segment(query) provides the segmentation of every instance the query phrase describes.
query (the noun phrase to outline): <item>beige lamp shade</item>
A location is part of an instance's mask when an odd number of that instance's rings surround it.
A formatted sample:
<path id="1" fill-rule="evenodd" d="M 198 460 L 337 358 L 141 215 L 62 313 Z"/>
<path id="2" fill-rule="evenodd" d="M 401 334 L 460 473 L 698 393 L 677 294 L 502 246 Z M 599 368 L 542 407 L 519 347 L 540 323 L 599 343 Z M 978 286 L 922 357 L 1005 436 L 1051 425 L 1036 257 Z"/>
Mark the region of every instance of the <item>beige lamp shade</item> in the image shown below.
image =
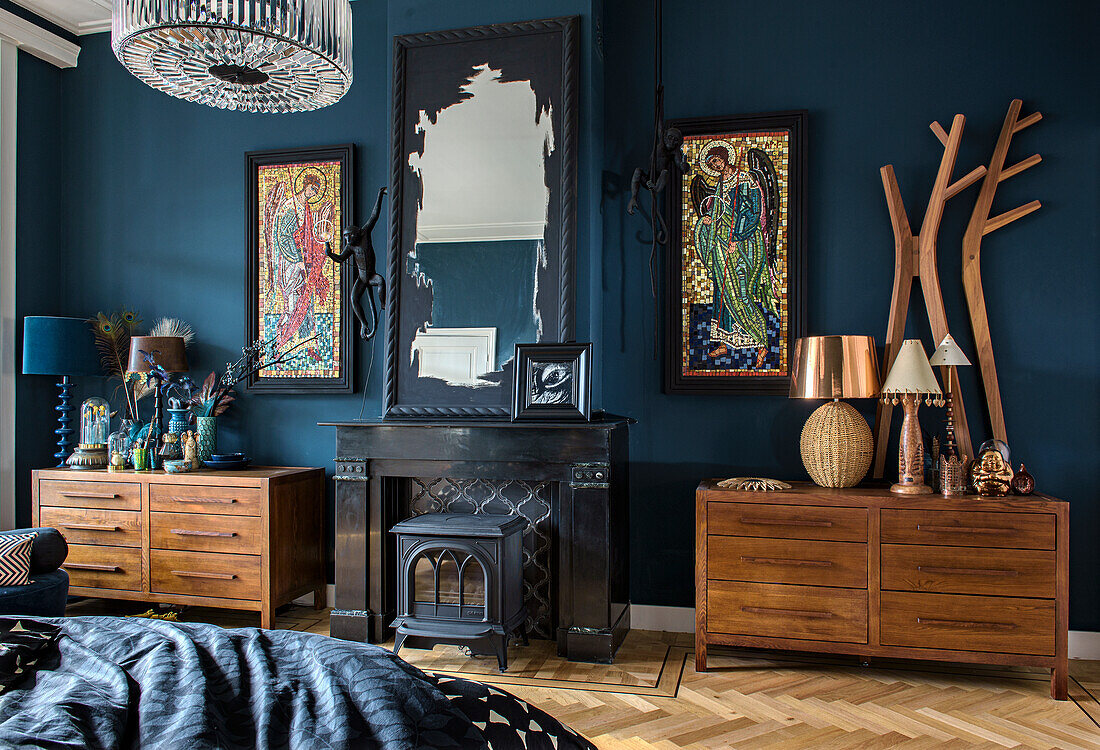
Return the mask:
<path id="1" fill-rule="evenodd" d="M 800 338 L 796 341 L 793 358 L 790 398 L 873 398 L 879 394 L 878 366 L 874 342 L 872 336 L 856 335 L 827 335 Z"/>
<path id="2" fill-rule="evenodd" d="M 949 333 L 939 345 L 929 361 L 929 364 L 933 366 L 969 366 L 971 363 Z"/>
<path id="3" fill-rule="evenodd" d="M 183 338 L 178 336 L 155 337 L 151 336 L 133 336 L 131 343 L 127 368 L 129 372 L 149 372 L 151 366 L 145 360 L 141 352 L 146 352 L 154 355 L 156 363 L 169 372 L 186 372 L 189 368 Z"/>
<path id="4" fill-rule="evenodd" d="M 921 343 L 918 339 L 908 339 L 903 342 L 900 350 L 892 365 L 882 389 L 882 395 L 920 394 L 925 395 L 943 395 Z"/>

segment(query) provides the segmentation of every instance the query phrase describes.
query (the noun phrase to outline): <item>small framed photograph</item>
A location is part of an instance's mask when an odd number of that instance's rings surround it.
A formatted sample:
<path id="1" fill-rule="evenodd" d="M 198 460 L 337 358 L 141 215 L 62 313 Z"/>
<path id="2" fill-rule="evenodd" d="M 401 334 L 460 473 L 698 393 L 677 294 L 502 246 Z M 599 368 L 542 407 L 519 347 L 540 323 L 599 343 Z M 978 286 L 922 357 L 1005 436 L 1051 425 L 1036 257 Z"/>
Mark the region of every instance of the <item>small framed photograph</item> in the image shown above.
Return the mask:
<path id="1" fill-rule="evenodd" d="M 569 420 L 586 421 L 590 420 L 591 394 L 591 343 L 576 344 L 516 344 L 514 362 L 515 372 L 511 416 L 512 421 L 541 420 Z"/>

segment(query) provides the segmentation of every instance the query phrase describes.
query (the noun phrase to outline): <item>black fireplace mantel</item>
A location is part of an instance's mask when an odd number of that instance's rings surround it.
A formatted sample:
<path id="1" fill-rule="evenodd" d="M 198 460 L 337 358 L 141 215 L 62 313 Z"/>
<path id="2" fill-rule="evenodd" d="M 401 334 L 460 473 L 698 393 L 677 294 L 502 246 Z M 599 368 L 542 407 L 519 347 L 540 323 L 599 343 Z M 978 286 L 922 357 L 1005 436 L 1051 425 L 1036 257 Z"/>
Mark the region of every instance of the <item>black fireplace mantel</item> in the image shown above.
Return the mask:
<path id="1" fill-rule="evenodd" d="M 336 592 L 330 627 L 332 636 L 375 643 L 388 639 L 396 610 L 396 552 L 389 529 L 409 513 L 402 511 L 413 478 L 434 477 L 458 480 L 521 481 L 540 483 L 549 488 L 550 515 L 548 524 L 551 589 L 551 617 L 559 654 L 571 660 L 610 663 L 630 624 L 628 557 L 628 418 L 605 415 L 590 422 L 517 422 L 489 419 L 351 421 L 320 423 L 336 429 Z"/>

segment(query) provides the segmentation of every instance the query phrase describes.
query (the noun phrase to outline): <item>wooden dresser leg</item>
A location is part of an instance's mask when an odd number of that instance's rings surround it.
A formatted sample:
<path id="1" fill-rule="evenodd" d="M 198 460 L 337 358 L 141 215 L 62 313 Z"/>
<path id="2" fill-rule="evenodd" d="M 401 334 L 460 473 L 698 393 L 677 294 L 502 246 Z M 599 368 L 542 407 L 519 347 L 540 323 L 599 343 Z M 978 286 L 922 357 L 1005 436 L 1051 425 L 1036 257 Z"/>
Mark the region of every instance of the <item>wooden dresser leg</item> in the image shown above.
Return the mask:
<path id="1" fill-rule="evenodd" d="M 1059 665 L 1051 669 L 1051 697 L 1056 700 L 1068 700 L 1068 660 L 1060 660 Z"/>
<path id="2" fill-rule="evenodd" d="M 273 629 L 275 625 L 275 618 L 274 609 L 270 607 L 264 607 L 260 612 L 260 627 L 263 629 Z"/>
<path id="3" fill-rule="evenodd" d="M 696 664 L 695 668 L 697 672 L 707 672 L 707 645 L 705 640 L 701 638 L 697 638 L 695 648 Z"/>
<path id="4" fill-rule="evenodd" d="M 314 590 L 314 603 L 313 605 L 315 610 L 322 610 L 326 608 L 327 604 L 327 586 L 321 586 Z"/>

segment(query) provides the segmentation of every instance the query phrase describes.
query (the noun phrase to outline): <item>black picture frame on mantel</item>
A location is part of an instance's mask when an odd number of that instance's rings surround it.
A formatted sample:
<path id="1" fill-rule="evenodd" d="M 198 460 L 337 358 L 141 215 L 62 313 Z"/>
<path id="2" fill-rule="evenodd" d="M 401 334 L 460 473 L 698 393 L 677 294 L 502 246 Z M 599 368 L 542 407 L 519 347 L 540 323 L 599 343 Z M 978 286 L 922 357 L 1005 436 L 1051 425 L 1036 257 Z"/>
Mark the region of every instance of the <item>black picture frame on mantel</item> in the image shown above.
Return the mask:
<path id="1" fill-rule="evenodd" d="M 387 270 L 388 293 L 384 401 L 384 419 L 431 418 L 510 418 L 513 364 L 509 361 L 515 341 L 536 340 L 541 343 L 571 341 L 575 326 L 574 276 L 577 208 L 579 17 L 566 17 L 399 36 L 394 39 L 391 151 L 390 240 Z M 418 210 L 427 205 L 418 170 L 411 168 L 410 156 L 423 157 L 427 137 L 422 121 L 438 122 L 435 113 L 475 96 L 467 89 L 474 73 L 490 70 L 504 82 L 530 82 L 537 113 L 547 113 L 552 124 L 552 147 L 545 152 L 546 219 L 536 262 L 532 262 L 533 292 L 524 299 L 504 288 L 499 294 L 482 294 L 472 302 L 513 297 L 516 310 L 533 311 L 535 338 L 506 338 L 493 318 L 453 324 L 441 319 L 432 305 L 441 297 L 442 284 L 426 279 L 415 252 L 418 240 Z M 495 366 L 468 374 L 460 381 L 421 375 L 423 350 L 413 345 L 417 337 L 431 334 L 463 336 L 495 354 L 485 359 Z M 473 186 L 463 193 L 476 198 Z"/>
<path id="2" fill-rule="evenodd" d="M 664 306 L 663 391 L 672 394 L 789 394 L 794 343 L 803 334 L 805 318 L 806 110 L 724 117 L 682 119 L 668 122 L 683 134 L 687 174 L 673 164 L 668 198 L 666 202 L 669 246 L 663 286 Z M 758 216 L 743 222 L 725 238 L 704 236 L 701 249 L 697 230 L 702 221 L 709 227 L 715 222 L 710 206 L 760 203 Z M 731 181 L 729 166 L 739 182 L 730 201 L 713 201 L 720 178 Z M 756 294 L 729 294 L 743 269 Z M 716 170 L 708 162 L 707 155 L 716 151 L 730 158 Z M 753 266 L 757 253 L 769 262 L 762 268 Z M 722 308 L 719 303 L 732 299 L 739 300 Z M 737 254 L 722 249 L 736 244 Z M 733 223 L 724 217 L 727 231 Z"/>
<path id="3" fill-rule="evenodd" d="M 511 421 L 545 420 L 564 421 L 590 421 L 591 411 L 592 343 L 569 343 L 565 344 L 517 344 L 515 348 L 513 389 Z"/>
<path id="4" fill-rule="evenodd" d="M 270 262 L 261 253 L 271 257 L 266 238 L 261 244 L 264 218 L 268 212 L 267 199 L 275 200 L 260 184 L 261 169 L 290 165 L 298 167 L 296 182 L 303 182 L 306 172 L 313 171 L 323 178 L 332 164 L 338 165 L 340 186 L 339 209 L 328 218 L 327 241 L 319 242 L 325 235 L 314 233 L 319 248 L 305 261 L 304 274 L 308 281 L 310 272 L 327 276 L 330 282 L 326 289 L 326 303 L 335 295 L 339 304 L 339 334 L 332 336 L 331 345 L 339 347 L 337 374 L 332 376 L 295 375 L 287 377 L 252 374 L 243 385 L 247 392 L 273 394 L 337 394 L 355 392 L 356 348 L 349 299 L 352 274 L 330 259 L 319 254 L 321 244 L 335 252 L 341 251 L 341 228 L 355 223 L 355 151 L 353 143 L 330 146 L 253 151 L 245 153 L 246 179 L 246 215 L 245 347 L 268 336 L 261 326 L 260 300 L 267 281 Z M 310 303 L 302 320 L 313 316 L 315 327 L 319 325 L 316 304 Z M 324 357 L 327 351 L 311 352 L 308 344 L 301 348 L 312 358 Z M 331 284 L 334 274 L 339 274 L 339 284 Z M 323 206 L 323 194 L 317 204 Z M 303 288 L 308 292 L 311 288 L 308 283 Z M 285 348 L 293 348 L 293 339 Z M 309 165 L 321 165 L 313 170 Z M 294 339 L 302 337 L 295 332 Z"/>

